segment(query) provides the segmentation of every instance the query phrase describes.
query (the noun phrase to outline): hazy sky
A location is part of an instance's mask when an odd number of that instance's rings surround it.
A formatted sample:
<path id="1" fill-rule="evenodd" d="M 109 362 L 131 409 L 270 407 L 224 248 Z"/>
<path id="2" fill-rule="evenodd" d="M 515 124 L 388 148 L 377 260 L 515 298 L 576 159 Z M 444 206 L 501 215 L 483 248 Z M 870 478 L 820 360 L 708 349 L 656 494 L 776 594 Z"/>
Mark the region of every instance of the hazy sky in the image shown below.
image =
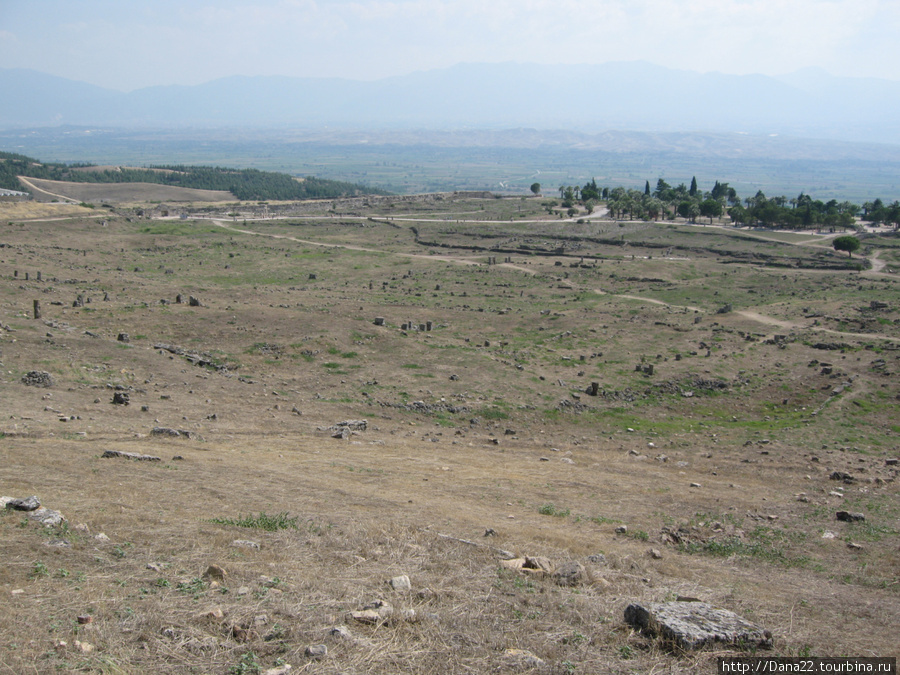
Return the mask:
<path id="1" fill-rule="evenodd" d="M 507 62 L 565 64 L 642 60 L 664 66 L 705 72 L 782 74 L 815 65 L 835 74 L 900 79 L 900 2 L 894 0 L 214 0 L 0 0 L 0 67 L 32 69 L 126 91 L 155 84 L 195 84 L 230 75 L 342 76 L 352 79 L 372 79 L 449 66 L 461 62 Z"/>

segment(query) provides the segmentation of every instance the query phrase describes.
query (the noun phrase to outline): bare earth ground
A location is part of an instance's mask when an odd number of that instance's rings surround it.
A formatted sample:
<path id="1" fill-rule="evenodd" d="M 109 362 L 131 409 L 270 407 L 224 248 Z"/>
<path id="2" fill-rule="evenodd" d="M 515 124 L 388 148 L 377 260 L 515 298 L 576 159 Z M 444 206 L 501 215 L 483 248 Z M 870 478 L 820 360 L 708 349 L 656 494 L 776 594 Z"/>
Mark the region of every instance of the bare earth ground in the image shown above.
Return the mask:
<path id="1" fill-rule="evenodd" d="M 12 205 L 0 216 L 0 496 L 38 497 L 69 520 L 47 529 L 13 510 L 0 511 L 0 673 L 255 673 L 284 664 L 314 673 L 666 673 L 715 672 L 716 657 L 743 653 L 730 646 L 682 654 L 624 625 L 628 603 L 694 597 L 736 612 L 773 632 L 776 655 L 895 656 L 900 604 L 900 510 L 897 475 L 900 321 L 897 237 L 882 235 L 863 242 L 882 265 L 875 273 L 841 268 L 847 256 L 819 247 L 758 238 L 727 229 L 596 221 L 579 224 L 548 217 L 538 200 L 445 200 L 326 204 L 319 213 L 262 221 L 204 211 L 205 220 L 148 220 L 123 207 L 57 221 Z M 571 588 L 501 567 L 502 552 L 584 563 L 589 579 Z M 378 598 L 394 605 L 394 619 L 371 626 L 347 617 Z M 326 429 L 339 421 L 366 419 L 367 429 L 338 440 Z M 158 463 L 101 457 L 106 449 L 157 456 Z M 42 389 L 21 382 L 28 371 L 48 372 L 54 385 Z M 188 431 L 190 438 L 150 435 L 154 426 Z M 408 574 L 411 591 L 393 591 L 387 580 Z M 864 522 L 837 522 L 838 510 L 863 513 Z M 527 650 L 542 662 L 518 661 L 511 649 Z M 307 656 L 307 646 L 327 645 L 323 659 Z M 211 564 L 225 569 L 224 579 L 204 575 Z M 128 406 L 111 403 L 116 392 L 128 394 Z M 584 391 L 597 381 L 599 397 Z"/>
<path id="2" fill-rule="evenodd" d="M 114 184 L 92 183 L 78 183 L 32 178 L 19 177 L 19 180 L 38 195 L 37 199 L 48 200 L 71 200 L 75 202 L 87 202 L 102 201 L 116 204 L 146 201 L 187 202 L 215 202 L 234 201 L 230 192 L 176 187 L 150 183 L 126 183 Z"/>

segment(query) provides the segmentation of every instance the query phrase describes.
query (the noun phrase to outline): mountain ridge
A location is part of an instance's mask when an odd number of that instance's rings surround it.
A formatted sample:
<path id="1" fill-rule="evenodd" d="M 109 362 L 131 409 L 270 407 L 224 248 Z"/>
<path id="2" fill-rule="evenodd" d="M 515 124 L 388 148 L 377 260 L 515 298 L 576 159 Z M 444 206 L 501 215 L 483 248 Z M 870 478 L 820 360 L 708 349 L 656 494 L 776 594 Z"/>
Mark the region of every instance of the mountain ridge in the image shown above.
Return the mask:
<path id="1" fill-rule="evenodd" d="M 838 77 L 819 71 L 801 71 L 779 77 L 676 70 L 641 62 L 614 62 L 600 65 L 558 66 L 512 63 L 489 64 L 469 63 L 372 81 L 332 78 L 233 75 L 197 85 L 162 85 L 121 92 L 25 69 L 0 69 L 0 88 L 17 94 L 0 99 L 0 128 L 70 125 L 111 125 L 127 127 L 328 127 L 381 129 L 522 128 L 568 129 L 595 133 L 610 130 L 657 132 L 744 132 L 859 142 L 900 144 L 900 119 L 891 113 L 900 105 L 900 81 Z"/>

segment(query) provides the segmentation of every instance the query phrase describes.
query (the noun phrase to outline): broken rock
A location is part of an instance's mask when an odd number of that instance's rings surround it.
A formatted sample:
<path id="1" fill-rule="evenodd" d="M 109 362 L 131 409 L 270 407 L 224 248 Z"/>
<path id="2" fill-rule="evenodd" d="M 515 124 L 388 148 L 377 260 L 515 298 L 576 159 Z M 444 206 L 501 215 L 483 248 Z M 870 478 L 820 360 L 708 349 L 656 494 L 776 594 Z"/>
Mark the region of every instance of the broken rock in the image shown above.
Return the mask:
<path id="1" fill-rule="evenodd" d="M 861 513 L 854 513 L 846 511 L 838 511 L 835 516 L 837 520 L 847 522 L 860 522 L 865 521 L 865 515 Z"/>
<path id="2" fill-rule="evenodd" d="M 305 654 L 308 658 L 315 659 L 319 659 L 323 658 L 327 656 L 328 650 L 326 644 L 319 644 L 315 645 L 311 645 L 307 646 L 305 650 Z"/>
<path id="3" fill-rule="evenodd" d="M 212 563 L 207 569 L 203 576 L 206 579 L 211 579 L 219 581 L 224 581 L 227 576 L 227 571 L 222 567 Z"/>
<path id="4" fill-rule="evenodd" d="M 260 550 L 260 544 L 256 542 L 248 540 L 235 540 L 231 543 L 233 547 L 244 548 L 248 548 L 256 550 Z"/>
<path id="5" fill-rule="evenodd" d="M 528 650 L 518 649 L 507 649 L 504 653 L 504 663 L 506 667 L 520 669 L 544 669 L 546 666 L 546 662 Z"/>
<path id="6" fill-rule="evenodd" d="M 553 579 L 558 585 L 565 586 L 576 586 L 585 583 L 589 580 L 587 572 L 585 568 L 580 562 L 574 561 L 570 561 L 559 566 L 553 574 Z"/>
<path id="7" fill-rule="evenodd" d="M 150 436 L 162 436 L 174 438 L 186 438 L 191 439 L 194 435 L 191 431 L 185 430 L 180 430 L 164 427 L 153 427 L 150 432 Z"/>
<path id="8" fill-rule="evenodd" d="M 6 496 L 0 497 L 0 507 L 3 507 L 22 511 L 30 519 L 38 522 L 47 527 L 52 527 L 60 525 L 67 520 L 61 512 L 41 506 L 37 497 L 30 497 L 23 500 L 19 500 Z M 38 506 L 32 510 L 17 508 L 11 505 L 17 502 L 24 504 L 29 507 L 33 506 L 35 502 L 31 500 L 36 500 Z"/>
<path id="9" fill-rule="evenodd" d="M 6 502 L 5 507 L 8 509 L 23 511 L 36 511 L 41 505 L 40 501 L 37 496 L 31 496 L 26 498 L 13 498 Z"/>
<path id="10" fill-rule="evenodd" d="M 350 612 L 349 617 L 361 623 L 379 623 L 387 620 L 391 618 L 393 614 L 393 607 L 390 603 L 380 600 L 375 600 L 364 607 L 363 610 Z"/>
<path id="11" fill-rule="evenodd" d="M 675 602 L 630 604 L 625 611 L 625 621 L 633 627 L 657 636 L 681 649 L 691 650 L 717 643 L 735 646 L 771 648 L 773 641 L 772 633 L 728 610 L 714 608 L 704 602 Z"/>
<path id="12" fill-rule="evenodd" d="M 262 675 L 287 675 L 292 672 L 292 666 L 289 664 L 285 664 L 280 666 L 274 667 L 263 671 Z"/>
<path id="13" fill-rule="evenodd" d="M 394 591 L 407 591 L 411 590 L 411 583 L 409 577 L 406 575 L 402 575 L 391 578 L 388 583 Z"/>

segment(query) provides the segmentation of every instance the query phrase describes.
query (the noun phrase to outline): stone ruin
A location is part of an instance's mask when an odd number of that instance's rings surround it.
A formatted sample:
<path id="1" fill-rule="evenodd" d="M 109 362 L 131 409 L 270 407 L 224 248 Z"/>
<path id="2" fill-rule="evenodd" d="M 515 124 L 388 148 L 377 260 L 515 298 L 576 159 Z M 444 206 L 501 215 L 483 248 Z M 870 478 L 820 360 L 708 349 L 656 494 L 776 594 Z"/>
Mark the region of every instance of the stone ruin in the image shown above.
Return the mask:
<path id="1" fill-rule="evenodd" d="M 21 377 L 21 382 L 27 386 L 46 388 L 52 387 L 54 383 L 52 376 L 48 372 L 42 371 L 30 371 Z"/>

